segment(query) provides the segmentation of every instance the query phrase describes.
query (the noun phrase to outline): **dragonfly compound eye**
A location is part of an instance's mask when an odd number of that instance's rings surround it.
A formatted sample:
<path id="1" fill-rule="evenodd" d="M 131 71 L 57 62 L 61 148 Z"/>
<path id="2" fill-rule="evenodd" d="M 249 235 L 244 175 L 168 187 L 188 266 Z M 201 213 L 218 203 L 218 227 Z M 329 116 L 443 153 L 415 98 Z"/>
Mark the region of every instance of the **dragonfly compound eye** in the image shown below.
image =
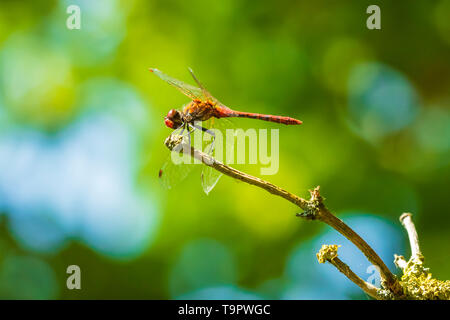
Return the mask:
<path id="1" fill-rule="evenodd" d="M 182 125 L 182 121 L 181 117 L 180 112 L 174 109 L 170 110 L 165 118 L 165 125 L 170 128 L 175 129 L 176 129 Z"/>
<path id="2" fill-rule="evenodd" d="M 172 109 L 168 112 L 167 117 L 167 118 L 171 119 L 177 116 L 177 112 L 178 114 L 177 110 L 173 109 Z"/>
<path id="3" fill-rule="evenodd" d="M 165 118 L 164 122 L 166 126 L 172 129 L 174 129 L 174 125 L 173 121 L 172 121 L 166 117 Z"/>

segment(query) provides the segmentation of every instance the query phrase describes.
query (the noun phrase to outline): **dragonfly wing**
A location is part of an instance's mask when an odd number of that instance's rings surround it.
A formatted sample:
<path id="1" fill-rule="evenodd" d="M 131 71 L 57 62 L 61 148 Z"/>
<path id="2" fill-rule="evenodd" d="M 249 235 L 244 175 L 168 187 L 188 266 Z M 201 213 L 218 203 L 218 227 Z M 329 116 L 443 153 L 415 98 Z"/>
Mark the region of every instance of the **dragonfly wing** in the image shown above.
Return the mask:
<path id="1" fill-rule="evenodd" d="M 217 102 L 217 99 L 214 98 L 204 86 L 198 79 L 191 68 L 188 68 L 189 71 L 194 80 L 202 91 L 204 97 L 211 101 Z"/>
<path id="2" fill-rule="evenodd" d="M 227 129 L 231 129 L 235 130 L 237 129 L 235 123 L 229 118 L 221 118 L 219 119 L 212 117 L 208 120 L 204 122 L 205 128 L 219 130 L 225 135 Z"/>
<path id="3" fill-rule="evenodd" d="M 164 163 L 159 172 L 159 180 L 162 186 L 167 189 L 170 189 L 174 187 L 181 181 L 185 179 L 191 171 L 193 167 L 193 165 L 181 163 L 182 164 L 175 164 L 169 156 L 166 162 Z"/>
<path id="4" fill-rule="evenodd" d="M 165 74 L 159 70 L 155 68 L 151 68 L 150 71 L 152 72 L 160 78 L 176 88 L 181 92 L 190 98 L 194 100 L 197 99 L 204 100 L 205 98 L 203 91 L 203 90 L 197 87 L 187 84 L 182 81 L 169 76 Z"/>
<path id="5" fill-rule="evenodd" d="M 234 148 L 234 136 L 229 134 L 227 139 L 227 130 L 231 129 L 230 133 L 234 133 L 235 126 L 233 122 L 227 119 L 219 119 L 211 118 L 204 123 L 204 127 L 215 134 L 214 142 L 209 142 L 207 146 L 204 147 L 203 151 L 219 161 L 225 163 L 226 153 L 228 148 Z M 202 172 L 202 186 L 205 193 L 208 194 L 215 186 L 223 174 L 216 170 L 210 167 L 205 165 Z"/>
<path id="6" fill-rule="evenodd" d="M 211 167 L 204 165 L 202 172 L 201 179 L 202 177 L 202 185 L 204 192 L 208 195 L 211 190 L 215 187 L 218 181 L 223 174 L 216 170 Z"/>
<path id="7" fill-rule="evenodd" d="M 217 183 L 220 178 L 223 174 L 216 170 L 211 167 L 204 164 L 201 176 L 202 183 L 202 187 L 204 191 L 207 195 L 210 193 Z M 211 140 L 203 140 L 209 142 L 203 144 L 203 151 L 209 155 L 213 157 L 216 155 L 216 139 L 213 140 L 211 136 Z M 208 132 L 214 132 L 215 135 L 216 133 L 210 122 L 209 124 Z M 210 133 L 205 133 L 203 134 L 207 135 Z M 220 160 L 222 159 L 217 159 Z"/>
<path id="8" fill-rule="evenodd" d="M 166 161 L 163 165 L 159 171 L 159 180 L 161 184 L 164 188 L 169 189 L 173 188 L 176 184 L 184 179 L 190 173 L 194 166 L 191 163 L 191 156 L 177 151 L 175 146 L 175 150 L 170 153 Z M 171 135 L 176 135 L 181 136 L 184 142 L 187 143 L 189 138 L 187 130 L 181 128 L 174 131 Z"/>
<path id="9" fill-rule="evenodd" d="M 229 118 L 222 118 L 218 119 L 214 118 L 211 118 L 205 122 L 204 126 L 209 130 L 213 131 L 216 136 L 214 144 L 215 150 L 213 156 L 218 160 L 224 163 L 230 164 L 234 163 L 234 159 L 228 159 L 227 160 L 227 155 L 233 155 L 233 158 L 235 157 L 235 148 L 236 142 L 237 128 L 234 121 Z"/>

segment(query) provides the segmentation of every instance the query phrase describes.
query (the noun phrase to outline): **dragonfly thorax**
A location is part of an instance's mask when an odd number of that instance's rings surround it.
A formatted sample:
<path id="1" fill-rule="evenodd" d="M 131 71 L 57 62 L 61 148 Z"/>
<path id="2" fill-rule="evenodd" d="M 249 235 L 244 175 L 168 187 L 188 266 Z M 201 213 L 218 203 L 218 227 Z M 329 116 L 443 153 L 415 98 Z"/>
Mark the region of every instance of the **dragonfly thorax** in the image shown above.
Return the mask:
<path id="1" fill-rule="evenodd" d="M 195 121 L 205 121 L 212 117 L 216 115 L 215 103 L 208 100 L 204 101 L 197 99 L 195 99 L 185 106 L 182 113 L 183 121 L 189 123 Z"/>

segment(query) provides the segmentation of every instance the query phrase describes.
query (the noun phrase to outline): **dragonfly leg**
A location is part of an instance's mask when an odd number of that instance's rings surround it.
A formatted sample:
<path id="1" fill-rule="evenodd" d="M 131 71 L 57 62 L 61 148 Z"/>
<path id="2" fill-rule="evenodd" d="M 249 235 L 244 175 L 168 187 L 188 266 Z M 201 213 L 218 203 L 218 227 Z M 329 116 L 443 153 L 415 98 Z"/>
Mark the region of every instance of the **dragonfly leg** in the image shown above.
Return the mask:
<path id="1" fill-rule="evenodd" d="M 190 147 L 191 145 L 191 131 L 189 127 L 190 126 L 187 126 L 188 136 L 188 143 Z"/>
<path id="2" fill-rule="evenodd" d="M 208 148 L 207 152 L 206 153 L 210 155 L 214 147 L 215 137 L 216 137 L 214 132 L 213 131 L 208 129 L 201 126 L 199 126 L 195 124 L 191 124 L 192 127 L 198 129 L 198 130 L 202 130 L 203 132 L 207 133 L 212 136 L 212 141 Z"/>

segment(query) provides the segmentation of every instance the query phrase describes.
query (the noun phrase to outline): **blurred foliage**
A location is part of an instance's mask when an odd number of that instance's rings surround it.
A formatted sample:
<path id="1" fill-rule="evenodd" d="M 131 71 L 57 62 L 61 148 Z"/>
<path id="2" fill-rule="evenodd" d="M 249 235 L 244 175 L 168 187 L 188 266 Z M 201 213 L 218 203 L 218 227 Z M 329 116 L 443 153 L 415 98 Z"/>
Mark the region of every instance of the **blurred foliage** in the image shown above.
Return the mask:
<path id="1" fill-rule="evenodd" d="M 171 191 L 160 189 L 156 173 L 169 154 L 162 141 L 170 132 L 162 122 L 167 111 L 188 102 L 187 98 L 147 71 L 153 66 L 177 78 L 190 82 L 187 67 L 192 67 L 211 93 L 228 106 L 252 112 L 288 115 L 304 121 L 301 127 L 285 127 L 238 118 L 234 124 L 244 128 L 280 128 L 280 171 L 266 179 L 306 198 L 307 190 L 319 184 L 330 208 L 368 239 L 393 271 L 393 253 L 408 255 L 405 232 L 399 227 L 398 216 L 405 211 L 413 212 L 428 267 L 438 279 L 450 279 L 450 261 L 441 251 L 449 242 L 450 92 L 450 1 L 385 2 L 381 6 L 382 30 L 366 29 L 368 1 L 245 1 L 167 0 L 156 1 L 62 0 L 58 1 L 1 1 L 0 11 L 0 298 L 62 299 L 125 298 L 154 299 L 179 298 L 239 298 L 332 299 L 367 298 L 353 284 L 326 265 L 319 266 L 314 256 L 323 243 L 342 244 L 342 259 L 366 280 L 370 275 L 368 262 L 342 237 L 318 224 L 295 219 L 296 207 L 257 189 L 224 177 L 207 197 L 202 191 L 198 169 Z M 82 267 L 82 290 L 66 290 L 66 268 L 73 263 Z M 67 8 L 72 3 L 81 7 L 81 30 L 66 29 Z M 258 165 L 245 165 L 237 167 L 258 176 Z"/>

